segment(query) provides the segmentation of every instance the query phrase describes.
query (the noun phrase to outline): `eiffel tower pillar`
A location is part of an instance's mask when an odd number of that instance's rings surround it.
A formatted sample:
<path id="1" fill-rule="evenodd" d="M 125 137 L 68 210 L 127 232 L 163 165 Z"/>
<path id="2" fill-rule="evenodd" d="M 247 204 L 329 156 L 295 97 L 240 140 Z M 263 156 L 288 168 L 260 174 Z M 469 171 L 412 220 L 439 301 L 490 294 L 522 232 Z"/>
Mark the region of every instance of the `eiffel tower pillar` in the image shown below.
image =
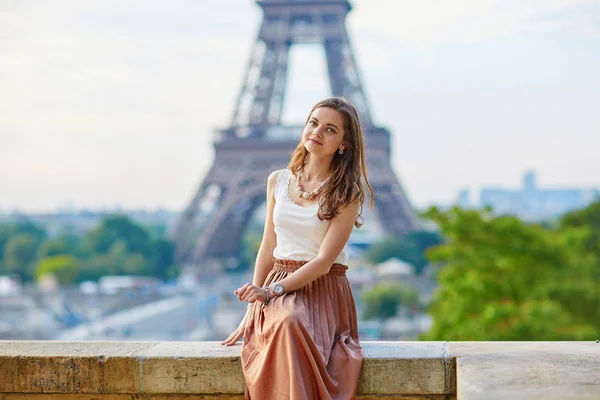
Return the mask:
<path id="1" fill-rule="evenodd" d="M 235 106 L 230 126 L 219 132 L 214 144 L 215 162 L 177 222 L 173 233 L 178 261 L 190 268 L 206 271 L 209 265 L 217 265 L 216 270 L 222 267 L 210 261 L 238 258 L 242 236 L 249 218 L 265 200 L 266 183 L 269 172 L 287 167 L 291 152 L 300 139 L 303 126 L 283 126 L 281 122 L 286 87 L 289 49 L 292 45 L 302 43 L 317 43 L 324 47 L 332 96 L 344 96 L 353 103 L 359 112 L 368 141 L 367 156 L 370 180 L 376 193 L 375 205 L 380 224 L 391 234 L 402 235 L 418 228 L 418 223 L 410 204 L 390 164 L 390 132 L 374 125 L 346 29 L 345 20 L 351 6 L 347 0 L 257 0 L 264 13 L 263 19 Z"/>

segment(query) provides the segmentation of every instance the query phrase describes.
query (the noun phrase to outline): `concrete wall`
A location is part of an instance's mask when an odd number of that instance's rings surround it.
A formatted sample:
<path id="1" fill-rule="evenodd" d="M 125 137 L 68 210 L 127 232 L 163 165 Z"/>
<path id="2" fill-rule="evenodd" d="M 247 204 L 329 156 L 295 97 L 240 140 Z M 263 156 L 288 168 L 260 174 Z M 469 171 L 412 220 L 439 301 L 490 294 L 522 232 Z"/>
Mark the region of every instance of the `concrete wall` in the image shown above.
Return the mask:
<path id="1" fill-rule="evenodd" d="M 124 400 L 243 399 L 244 386 L 239 357 L 240 346 L 224 347 L 215 342 L 70 342 L 48 341 L 0 341 L 0 400 L 50 399 L 83 400 Z M 591 342 L 364 342 L 365 357 L 356 399 L 446 400 L 501 399 L 600 399 L 600 344 Z"/>

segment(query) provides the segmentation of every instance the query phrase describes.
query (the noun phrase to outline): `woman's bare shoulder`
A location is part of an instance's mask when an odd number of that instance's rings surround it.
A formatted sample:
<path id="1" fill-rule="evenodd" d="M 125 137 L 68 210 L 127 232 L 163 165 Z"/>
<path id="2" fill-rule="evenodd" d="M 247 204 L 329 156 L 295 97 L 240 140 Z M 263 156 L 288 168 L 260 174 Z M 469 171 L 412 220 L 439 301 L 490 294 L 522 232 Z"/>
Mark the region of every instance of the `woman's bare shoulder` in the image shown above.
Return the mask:
<path id="1" fill-rule="evenodd" d="M 270 189 L 274 188 L 278 180 L 280 175 L 284 173 L 288 169 L 279 169 L 281 170 L 276 170 L 271 172 L 268 177 L 268 189 Z"/>

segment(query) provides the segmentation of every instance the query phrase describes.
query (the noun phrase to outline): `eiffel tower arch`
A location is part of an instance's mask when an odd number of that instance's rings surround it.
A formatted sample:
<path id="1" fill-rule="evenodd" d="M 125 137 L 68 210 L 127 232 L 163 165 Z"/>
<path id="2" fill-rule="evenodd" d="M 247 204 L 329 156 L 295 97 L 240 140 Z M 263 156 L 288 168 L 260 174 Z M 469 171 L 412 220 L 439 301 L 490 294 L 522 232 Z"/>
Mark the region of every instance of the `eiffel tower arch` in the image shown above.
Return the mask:
<path id="1" fill-rule="evenodd" d="M 189 269 L 207 270 L 212 261 L 238 257 L 242 236 L 251 214 L 265 201 L 266 181 L 270 171 L 287 167 L 291 152 L 299 141 L 303 126 L 284 126 L 281 122 L 286 87 L 289 50 L 293 44 L 315 43 L 323 46 L 332 96 L 344 96 L 353 103 L 359 112 L 368 143 L 367 154 L 370 181 L 375 191 L 375 210 L 382 227 L 389 233 L 403 235 L 418 228 L 418 223 L 410 204 L 390 164 L 390 131 L 374 125 L 346 29 L 345 20 L 352 7 L 348 0 L 257 0 L 263 11 L 263 20 L 245 74 L 242 87 L 236 101 L 230 126 L 218 132 L 214 142 L 215 158 L 212 167 L 176 223 L 173 233 L 178 261 Z"/>

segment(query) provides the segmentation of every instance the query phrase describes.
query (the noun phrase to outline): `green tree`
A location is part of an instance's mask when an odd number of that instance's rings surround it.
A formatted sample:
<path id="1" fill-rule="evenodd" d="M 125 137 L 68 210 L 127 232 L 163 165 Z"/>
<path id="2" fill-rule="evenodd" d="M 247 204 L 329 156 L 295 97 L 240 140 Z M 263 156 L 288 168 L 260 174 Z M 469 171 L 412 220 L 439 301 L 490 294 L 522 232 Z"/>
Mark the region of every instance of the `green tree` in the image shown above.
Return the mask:
<path id="1" fill-rule="evenodd" d="M 121 242 L 125 244 L 127 252 L 135 253 L 139 253 L 145 256 L 151 256 L 151 241 L 149 233 L 141 226 L 135 223 L 126 216 L 118 215 L 114 215 L 104 218 L 99 226 L 86 234 L 83 240 L 83 248 L 90 254 L 107 254 L 116 242 Z"/>
<path id="2" fill-rule="evenodd" d="M 154 270 L 151 259 L 148 258 L 139 253 L 131 253 L 127 251 L 127 245 L 124 241 L 120 240 L 114 243 L 106 254 L 95 254 L 91 257 L 85 260 L 76 280 L 97 280 L 101 277 L 107 275 L 139 275 L 150 276 L 154 275 Z"/>
<path id="3" fill-rule="evenodd" d="M 13 232 L 11 230 L 9 225 L 7 224 L 4 224 L 0 225 L 0 261 L 1 263 L 4 257 L 4 250 L 5 246 Z"/>
<path id="4" fill-rule="evenodd" d="M 152 260 L 154 272 L 156 275 L 165 280 L 172 277 L 174 272 L 175 254 L 175 247 L 172 241 L 163 238 L 159 238 L 152 241 L 151 247 L 152 249 Z"/>
<path id="5" fill-rule="evenodd" d="M 240 259 L 240 265 L 239 269 L 244 269 L 253 268 L 261 244 L 262 238 L 262 232 L 246 232 L 241 240 Z"/>
<path id="6" fill-rule="evenodd" d="M 133 275 L 158 276 L 164 279 L 172 274 L 174 259 L 174 249 L 171 241 L 161 238 L 154 239 L 145 228 L 137 224 L 127 217 L 119 215 L 114 215 L 105 218 L 98 227 L 86 234 L 82 240 L 82 247 L 87 255 L 84 259 L 83 265 L 78 276 L 78 280 L 96 280 L 105 275 Z"/>
<path id="7" fill-rule="evenodd" d="M 490 211 L 468 211 L 455 208 L 444 212 L 432 207 L 425 215 L 439 225 L 446 243 L 428 251 L 428 258 L 445 266 L 438 273 L 439 286 L 429 311 L 433 319 L 433 328 L 420 338 L 426 340 L 587 340 L 596 338 L 600 328 L 600 293 L 597 289 L 598 259 L 585 248 L 590 235 L 589 229 L 550 230 L 538 225 L 528 225 L 514 217 L 506 216 L 494 217 Z"/>
<path id="8" fill-rule="evenodd" d="M 53 239 L 63 244 L 68 249 L 68 253 L 78 258 L 82 258 L 86 256 L 85 252 L 82 248 L 82 235 L 74 230 L 72 226 L 66 226 L 68 227 L 63 227 Z"/>
<path id="9" fill-rule="evenodd" d="M 13 234 L 27 234 L 34 238 L 38 244 L 42 242 L 48 235 L 46 231 L 41 227 L 29 221 L 24 221 L 12 224 L 12 228 Z"/>
<path id="10" fill-rule="evenodd" d="M 56 238 L 52 238 L 54 239 L 49 239 L 43 242 L 39 248 L 38 257 L 40 259 L 47 257 L 52 257 L 52 256 L 69 254 L 70 252 L 68 244 L 61 240 Z"/>
<path id="11" fill-rule="evenodd" d="M 48 239 L 45 231 L 39 227 L 28 222 L 15 223 L 0 225 L 0 273 L 18 273 L 23 279 L 34 279 L 39 262 L 44 261 L 43 266 L 48 265 L 46 259 L 62 255 L 69 255 L 80 262 L 80 268 L 77 269 L 76 280 L 96 280 L 105 275 L 123 274 L 134 275 L 157 276 L 163 279 L 175 277 L 178 271 L 175 260 L 174 244 L 163 236 L 165 231 L 163 225 L 153 225 L 148 231 L 125 216 L 114 215 L 105 218 L 93 229 L 81 237 L 70 227 L 64 228 L 56 235 Z"/>
<path id="12" fill-rule="evenodd" d="M 4 250 L 7 243 L 11 237 L 21 234 L 29 235 L 35 242 L 38 246 L 47 236 L 46 231 L 40 227 L 28 221 L 11 223 L 0 225 L 0 260 L 4 259 Z"/>
<path id="13" fill-rule="evenodd" d="M 36 280 L 41 279 L 44 275 L 49 274 L 54 275 L 60 284 L 69 284 L 74 281 L 78 273 L 80 266 L 80 262 L 71 256 L 62 254 L 64 255 L 47 256 L 41 259 L 38 264 L 36 270 Z"/>
<path id="14" fill-rule="evenodd" d="M 400 308 L 404 308 L 409 309 L 418 304 L 418 293 L 412 289 L 406 288 L 398 283 L 381 283 L 362 293 L 361 298 L 365 305 L 364 315 L 365 320 L 376 318 L 384 320 L 395 316 L 398 312 Z"/>
<path id="15" fill-rule="evenodd" d="M 3 261 L 2 265 L 5 273 L 19 275 L 22 280 L 27 281 L 32 281 L 34 265 L 37 255 L 38 241 L 34 236 L 25 233 L 21 233 L 11 237 L 6 243 L 4 247 Z"/>
<path id="16" fill-rule="evenodd" d="M 586 248 L 595 253 L 600 257 L 600 201 L 597 201 L 584 208 L 567 213 L 560 218 L 559 223 L 559 228 L 564 229 L 574 227 L 586 227 L 590 229 L 591 233 L 586 242 Z"/>
<path id="17" fill-rule="evenodd" d="M 116 273 L 118 266 L 113 264 L 111 258 L 107 255 L 98 254 L 100 255 L 94 255 L 83 260 L 82 261 L 76 280 L 80 282 L 89 280 L 96 281 L 105 275 L 113 275 Z"/>

